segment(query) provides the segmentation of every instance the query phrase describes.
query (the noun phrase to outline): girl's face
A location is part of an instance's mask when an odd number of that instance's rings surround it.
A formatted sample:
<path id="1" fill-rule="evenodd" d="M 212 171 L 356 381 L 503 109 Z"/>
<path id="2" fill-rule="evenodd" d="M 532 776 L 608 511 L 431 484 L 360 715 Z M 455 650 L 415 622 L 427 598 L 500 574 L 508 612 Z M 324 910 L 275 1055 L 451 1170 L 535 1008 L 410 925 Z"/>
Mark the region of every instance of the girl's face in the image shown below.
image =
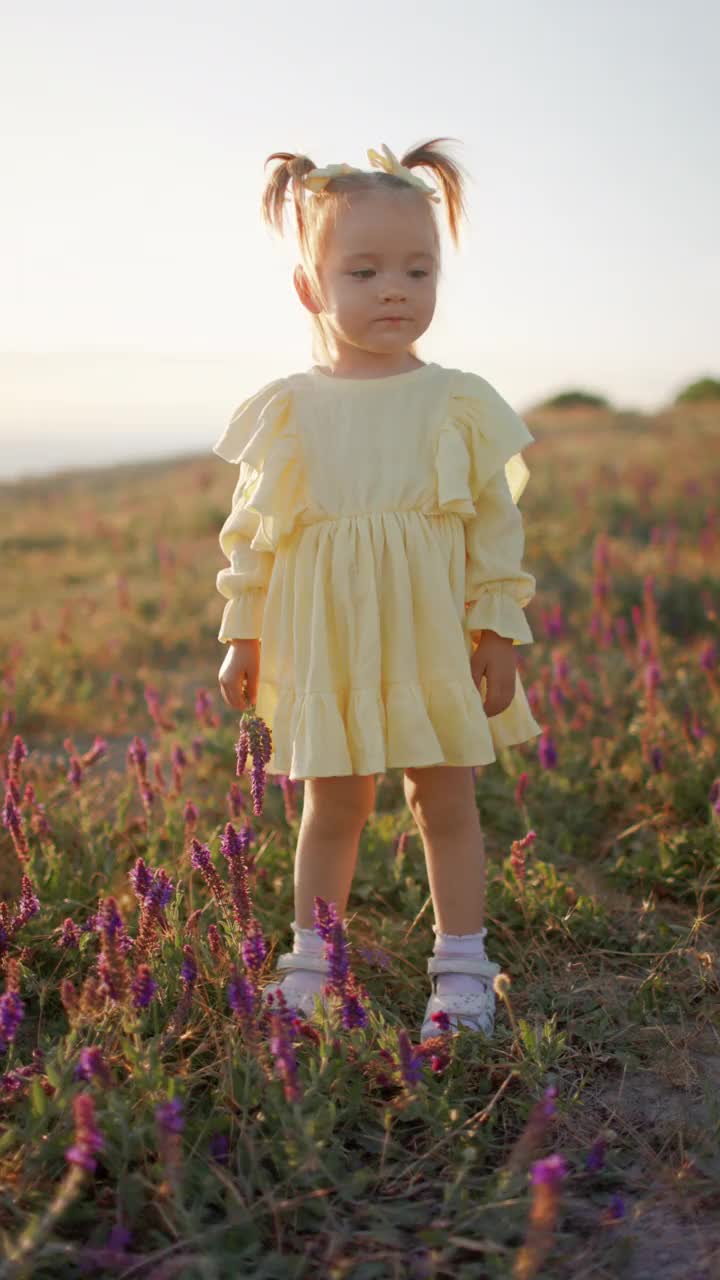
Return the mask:
<path id="1" fill-rule="evenodd" d="M 356 193 L 347 207 L 340 209 L 336 225 L 329 229 L 325 253 L 317 269 L 324 296 L 324 307 L 307 288 L 304 271 L 300 282 L 296 270 L 296 287 L 303 303 L 316 313 L 323 312 L 335 338 L 339 360 L 351 361 L 361 351 L 389 357 L 400 356 L 429 327 L 435 310 L 438 261 L 433 222 L 426 198 L 413 192 Z"/>

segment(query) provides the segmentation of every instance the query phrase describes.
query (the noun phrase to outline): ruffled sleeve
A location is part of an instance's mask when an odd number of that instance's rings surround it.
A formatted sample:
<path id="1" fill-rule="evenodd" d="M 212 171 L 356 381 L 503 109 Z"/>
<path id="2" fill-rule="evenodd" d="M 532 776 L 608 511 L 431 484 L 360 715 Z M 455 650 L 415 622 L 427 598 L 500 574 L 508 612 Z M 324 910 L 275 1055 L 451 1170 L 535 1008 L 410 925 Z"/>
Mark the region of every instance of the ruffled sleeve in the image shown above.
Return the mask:
<path id="1" fill-rule="evenodd" d="M 492 630 L 518 644 L 535 641 L 523 611 L 536 592 L 536 579 L 522 568 L 524 529 L 518 503 L 531 474 L 519 451 L 535 439 L 521 418 L 490 384 L 477 375 L 453 370 L 448 413 L 439 433 L 436 450 L 439 509 L 457 511 L 465 520 L 466 552 L 465 626 L 474 641 L 478 641 L 483 630 Z"/>
<path id="2" fill-rule="evenodd" d="M 219 570 L 216 581 L 217 590 L 227 599 L 218 635 L 220 641 L 248 638 L 260 638 L 266 597 L 276 549 L 281 539 L 291 533 L 304 506 L 302 472 L 291 388 L 284 378 L 269 383 L 237 408 L 224 432 L 212 448 L 214 453 L 240 468 L 229 514 L 219 534 L 220 546 L 230 566 Z"/>

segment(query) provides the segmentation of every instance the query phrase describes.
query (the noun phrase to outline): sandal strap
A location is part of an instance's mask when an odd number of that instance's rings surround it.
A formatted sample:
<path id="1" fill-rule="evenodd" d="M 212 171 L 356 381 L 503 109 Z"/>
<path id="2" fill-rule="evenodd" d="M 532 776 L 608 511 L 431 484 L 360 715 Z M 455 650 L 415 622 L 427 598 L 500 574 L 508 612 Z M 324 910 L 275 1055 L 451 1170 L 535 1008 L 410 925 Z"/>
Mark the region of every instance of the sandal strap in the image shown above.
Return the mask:
<path id="1" fill-rule="evenodd" d="M 490 990 L 471 993 L 457 993 L 440 996 L 435 992 L 430 998 L 426 1012 L 426 1020 L 433 1012 L 441 1010 L 449 1014 L 458 1014 L 463 1013 L 468 1015 L 481 1016 L 488 1012 L 494 1013 L 495 1005 L 494 991 Z"/>
<path id="2" fill-rule="evenodd" d="M 501 966 L 497 963 L 482 958 L 464 957 L 446 957 L 431 956 L 427 963 L 427 972 L 432 975 L 446 973 L 477 975 L 491 980 L 500 972 Z"/>
<path id="3" fill-rule="evenodd" d="M 275 966 L 279 969 L 294 971 L 309 971 L 323 973 L 328 973 L 329 961 L 321 956 L 303 956 L 291 953 L 284 953 L 278 959 Z"/>

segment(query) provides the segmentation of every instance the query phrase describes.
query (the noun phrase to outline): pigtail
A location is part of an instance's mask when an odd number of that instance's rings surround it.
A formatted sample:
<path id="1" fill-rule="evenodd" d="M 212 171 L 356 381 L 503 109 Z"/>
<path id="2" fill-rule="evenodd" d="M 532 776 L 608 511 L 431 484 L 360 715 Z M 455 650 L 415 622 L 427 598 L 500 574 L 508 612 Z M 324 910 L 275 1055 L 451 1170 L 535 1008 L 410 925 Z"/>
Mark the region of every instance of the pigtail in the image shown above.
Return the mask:
<path id="1" fill-rule="evenodd" d="M 464 169 L 448 153 L 436 148 L 436 144 L 456 140 L 449 138 L 436 138 L 417 145 L 406 152 L 400 159 L 401 164 L 409 169 L 423 167 L 431 170 L 439 182 L 446 207 L 450 232 L 454 244 L 458 248 L 459 240 L 459 227 L 461 219 L 468 216 L 464 201 Z"/>
<path id="2" fill-rule="evenodd" d="M 267 157 L 265 167 L 272 159 L 282 161 L 275 168 L 267 182 L 263 191 L 261 201 L 261 213 L 264 221 L 282 236 L 287 193 L 290 186 L 294 205 L 298 231 L 301 244 L 307 243 L 307 226 L 305 212 L 305 202 L 308 192 L 301 180 L 303 176 L 313 170 L 316 166 L 310 158 L 302 154 L 277 152 Z"/>

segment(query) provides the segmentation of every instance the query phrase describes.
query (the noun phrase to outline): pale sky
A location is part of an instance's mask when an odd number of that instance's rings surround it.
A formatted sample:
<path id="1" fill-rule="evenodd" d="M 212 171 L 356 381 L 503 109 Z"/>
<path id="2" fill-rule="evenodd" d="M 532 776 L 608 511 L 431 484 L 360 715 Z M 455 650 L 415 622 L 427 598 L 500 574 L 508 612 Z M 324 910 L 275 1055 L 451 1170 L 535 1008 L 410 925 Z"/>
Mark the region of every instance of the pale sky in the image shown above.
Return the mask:
<path id="1" fill-rule="evenodd" d="M 312 365 L 310 322 L 292 288 L 291 270 L 298 257 L 290 220 L 284 241 L 271 234 L 258 215 L 266 157 L 273 151 L 304 151 L 319 166 L 343 162 L 368 168 L 367 149 L 387 144 L 396 154 L 429 137 L 453 137 L 453 154 L 470 174 L 459 252 L 452 246 L 440 204 L 444 272 L 432 326 L 418 342 L 419 357 L 482 374 L 521 412 L 550 394 L 576 385 L 605 395 L 619 408 L 659 409 L 690 379 L 720 375 L 720 179 L 717 166 L 719 8 L 713 0 L 505 0 L 434 0 L 244 4 L 236 0 L 36 0 L 4 0 L 0 46 L 0 413 L 0 475 L 7 478 L 69 466 L 208 451 L 237 404 L 268 381 Z"/>

